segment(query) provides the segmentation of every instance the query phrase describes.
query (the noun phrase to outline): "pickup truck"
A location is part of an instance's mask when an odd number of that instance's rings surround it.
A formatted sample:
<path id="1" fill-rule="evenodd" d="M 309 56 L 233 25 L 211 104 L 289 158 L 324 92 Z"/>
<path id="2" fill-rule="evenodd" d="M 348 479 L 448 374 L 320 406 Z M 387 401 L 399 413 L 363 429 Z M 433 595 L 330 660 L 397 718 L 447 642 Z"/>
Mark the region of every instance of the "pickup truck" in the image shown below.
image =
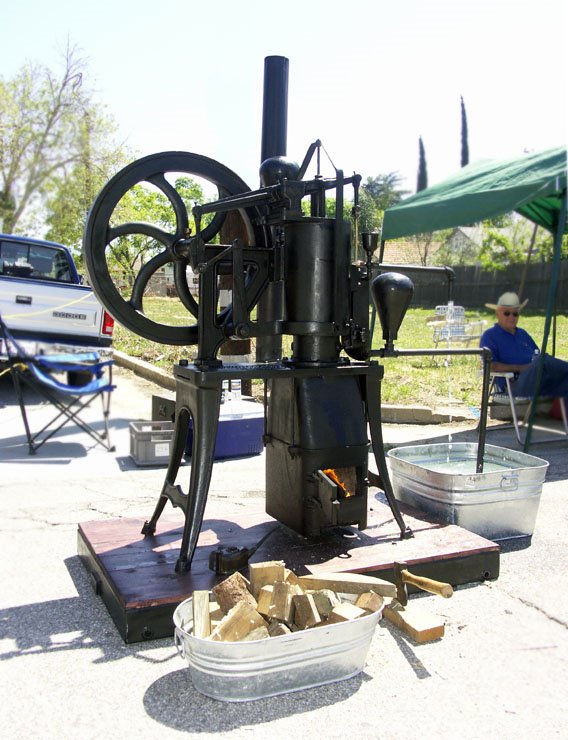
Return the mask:
<path id="1" fill-rule="evenodd" d="M 0 314 L 9 331 L 28 354 L 51 353 L 74 353 L 94 350 L 104 355 L 110 355 L 114 321 L 98 302 L 91 288 L 82 284 L 82 279 L 78 274 L 70 251 L 60 244 L 24 237 L 0 234 Z M 6 358 L 6 351 L 0 338 L 0 361 Z"/>

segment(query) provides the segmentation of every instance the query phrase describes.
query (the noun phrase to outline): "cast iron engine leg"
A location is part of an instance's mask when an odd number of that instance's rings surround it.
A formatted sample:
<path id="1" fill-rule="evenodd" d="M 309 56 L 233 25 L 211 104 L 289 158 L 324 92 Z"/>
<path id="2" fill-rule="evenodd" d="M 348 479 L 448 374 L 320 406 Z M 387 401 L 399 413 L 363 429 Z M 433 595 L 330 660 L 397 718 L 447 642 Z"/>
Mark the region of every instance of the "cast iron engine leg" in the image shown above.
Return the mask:
<path id="1" fill-rule="evenodd" d="M 168 500 L 171 500 L 174 506 L 179 506 L 186 512 L 186 496 L 175 486 L 175 482 L 187 442 L 189 428 L 190 414 L 188 409 L 182 408 L 177 411 L 173 443 L 165 479 L 163 487 L 157 504 L 151 519 L 144 524 L 141 533 L 145 535 L 154 535 L 156 528 L 157 522 Z"/>
<path id="2" fill-rule="evenodd" d="M 144 526 L 142 534 L 154 534 L 157 522 L 168 499 L 176 507 L 181 507 L 185 515 L 185 520 L 180 552 L 175 568 L 176 572 L 183 572 L 189 570 L 202 524 L 212 471 L 221 399 L 221 382 L 214 381 L 210 387 L 198 387 L 184 379 L 177 378 L 176 421 L 173 447 L 163 488 L 152 518 Z M 189 489 L 187 495 L 175 482 L 187 440 L 190 417 L 193 423 L 192 459 Z"/>
<path id="3" fill-rule="evenodd" d="M 221 401 L 221 382 L 215 383 L 214 387 L 198 387 L 178 379 L 178 394 L 191 410 L 193 421 L 192 461 L 189 490 L 187 496 L 187 505 L 185 523 L 179 557 L 175 569 L 177 573 L 189 570 L 201 528 L 211 479 Z"/>
<path id="4" fill-rule="evenodd" d="M 413 537 L 411 529 L 405 525 L 398 504 L 393 491 L 385 458 L 381 422 L 380 379 L 371 375 L 365 375 L 366 402 L 373 452 L 388 503 L 400 529 L 402 539 Z"/>

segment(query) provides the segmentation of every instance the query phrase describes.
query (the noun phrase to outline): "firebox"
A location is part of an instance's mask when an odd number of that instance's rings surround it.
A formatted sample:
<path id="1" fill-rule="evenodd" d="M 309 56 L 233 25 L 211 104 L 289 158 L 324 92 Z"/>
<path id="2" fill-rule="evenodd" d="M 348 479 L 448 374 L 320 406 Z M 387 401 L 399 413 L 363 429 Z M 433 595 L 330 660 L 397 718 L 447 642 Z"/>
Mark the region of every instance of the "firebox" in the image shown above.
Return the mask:
<path id="1" fill-rule="evenodd" d="M 369 445 L 365 415 L 359 378 L 330 378 L 324 375 L 319 377 L 294 379 L 276 379 L 270 382 L 270 402 L 267 423 L 266 448 L 266 511 L 274 518 L 307 537 L 318 536 L 324 528 L 342 525 L 357 525 L 361 530 L 367 526 L 367 478 Z"/>

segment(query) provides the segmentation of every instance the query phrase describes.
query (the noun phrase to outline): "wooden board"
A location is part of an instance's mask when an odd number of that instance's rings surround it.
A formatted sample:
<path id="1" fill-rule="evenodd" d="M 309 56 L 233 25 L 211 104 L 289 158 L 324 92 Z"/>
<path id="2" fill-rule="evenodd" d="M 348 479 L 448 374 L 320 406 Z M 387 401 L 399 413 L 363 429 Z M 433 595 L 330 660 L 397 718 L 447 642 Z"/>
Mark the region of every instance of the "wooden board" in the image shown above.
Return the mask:
<path id="1" fill-rule="evenodd" d="M 208 590 L 225 578 L 209 570 L 209 554 L 220 545 L 224 547 L 253 548 L 269 530 L 277 528 L 252 557 L 252 561 L 285 560 L 286 566 L 299 575 L 322 572 L 369 573 L 393 582 L 393 562 L 405 561 L 413 573 L 458 585 L 495 579 L 499 576 L 499 545 L 453 525 L 441 524 L 412 509 L 402 508 L 405 521 L 415 534 L 411 539 L 401 540 L 389 507 L 375 500 L 369 513 L 368 526 L 362 533 L 353 527 L 343 527 L 325 534 L 317 540 L 308 540 L 272 519 L 261 510 L 228 512 L 223 519 L 205 519 L 190 572 L 178 575 L 174 570 L 182 537 L 183 517 L 180 511 L 171 509 L 160 518 L 155 535 L 144 537 L 141 533 L 144 518 L 129 518 L 84 522 L 78 526 L 78 552 L 92 579 L 96 593 L 100 595 L 124 640 L 129 643 L 173 635 L 172 615 L 177 605 L 190 596 L 194 590 Z"/>

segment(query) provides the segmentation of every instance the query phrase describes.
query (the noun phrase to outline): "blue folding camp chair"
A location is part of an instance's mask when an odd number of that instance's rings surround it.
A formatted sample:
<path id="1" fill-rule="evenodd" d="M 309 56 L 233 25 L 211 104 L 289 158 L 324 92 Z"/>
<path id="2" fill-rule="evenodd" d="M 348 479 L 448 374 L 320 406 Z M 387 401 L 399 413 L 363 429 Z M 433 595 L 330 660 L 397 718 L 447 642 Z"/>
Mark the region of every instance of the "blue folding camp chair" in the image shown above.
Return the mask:
<path id="1" fill-rule="evenodd" d="M 97 352 L 87 352 L 78 354 L 28 355 L 17 341 L 11 334 L 0 316 L 0 333 L 4 346 L 4 351 L 23 419 L 30 454 L 35 454 L 39 448 L 65 426 L 72 422 L 88 434 L 98 443 L 111 452 L 115 449 L 110 442 L 109 421 L 111 394 L 115 387 L 112 383 L 112 360 L 102 360 Z M 26 405 L 24 390 L 26 386 L 34 390 L 55 407 L 58 413 L 36 433 L 31 431 Z M 102 400 L 104 430 L 100 432 L 84 419 L 80 414 L 100 396 Z M 72 374 L 90 374 L 91 379 L 83 385 L 72 385 L 59 381 L 56 376 L 64 372 L 68 377 Z"/>

